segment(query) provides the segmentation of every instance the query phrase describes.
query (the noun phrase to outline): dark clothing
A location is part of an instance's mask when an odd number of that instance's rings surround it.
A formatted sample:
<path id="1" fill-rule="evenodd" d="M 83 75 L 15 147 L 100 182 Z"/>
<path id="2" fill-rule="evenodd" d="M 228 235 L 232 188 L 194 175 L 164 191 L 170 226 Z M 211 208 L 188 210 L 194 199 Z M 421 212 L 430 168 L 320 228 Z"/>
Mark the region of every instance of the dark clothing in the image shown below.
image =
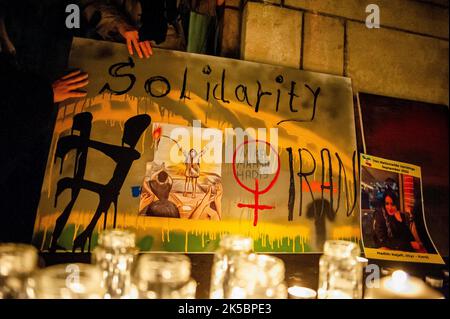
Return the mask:
<path id="1" fill-rule="evenodd" d="M 152 40 L 158 44 L 165 41 L 169 23 L 175 24 L 177 16 L 177 5 L 176 0 L 159 0 L 155 1 L 141 1 L 142 9 L 142 17 L 141 19 L 142 25 L 139 31 L 140 40 Z"/>
<path id="2" fill-rule="evenodd" d="M 216 16 L 217 13 L 216 10 L 217 9 L 216 0 L 182 0 L 181 5 L 185 7 L 189 10 L 194 12 L 198 14 L 212 16 Z"/>
<path id="3" fill-rule="evenodd" d="M 167 184 L 159 183 L 156 181 L 150 181 L 149 184 L 152 191 L 156 196 L 158 199 L 163 200 L 168 200 L 169 196 L 172 186 L 171 184 Z"/>
<path id="4" fill-rule="evenodd" d="M 40 195 L 57 109 L 53 102 L 53 95 L 51 83 L 66 73 L 72 38 L 77 33 L 66 27 L 65 21 L 68 14 L 65 10 L 69 3 L 79 4 L 79 1 L 61 0 L 0 0 L 0 18 L 3 18 L 7 35 L 16 52 L 14 57 L 2 55 L 0 63 L 0 111 L 1 117 L 0 130 L 1 160 L 2 174 L 0 174 L 0 241 L 31 242 L 32 233 Z M 2 30 L 1 41 L 5 36 L 5 30 Z"/>
<path id="5" fill-rule="evenodd" d="M 216 6 L 216 0 L 185 0 L 181 2 L 179 11 L 183 21 L 183 28 L 186 32 L 185 36 L 187 40 L 187 52 L 214 55 L 219 55 L 220 51 L 220 46 L 219 41 L 223 16 L 223 6 Z"/>
<path id="6" fill-rule="evenodd" d="M 412 252 L 415 251 L 411 245 L 411 242 L 415 241 L 407 223 L 407 218 L 405 214 L 401 213 L 402 222 L 399 222 L 395 217 L 388 214 L 382 209 L 376 211 L 374 230 L 374 241 L 378 247 L 386 247 L 393 250 Z"/>
<path id="7" fill-rule="evenodd" d="M 153 0 L 149 1 L 127 0 L 82 0 L 84 17 L 86 18 L 90 29 L 94 30 L 98 38 L 120 42 L 124 41 L 119 32 L 120 27 L 132 26 L 139 30 L 139 41 L 149 40 L 158 44 L 165 41 L 169 23 L 175 23 L 177 16 L 177 0 Z M 88 33 L 90 37 L 96 37 L 92 33 Z"/>
<path id="8" fill-rule="evenodd" d="M 50 83 L 44 79 L 31 73 L 18 70 L 17 66 L 8 58 L 0 54 L 0 140 L 1 144 L 0 163 L 2 170 L 0 177 L 0 242 L 20 242 L 29 243 L 31 240 L 44 174 L 56 112 L 56 108 L 53 103 L 53 93 Z"/>
<path id="9" fill-rule="evenodd" d="M 69 55 L 73 33 L 72 31 L 65 27 L 65 21 L 67 14 L 65 10 L 67 4 L 71 3 L 71 1 L 61 0 L 18 0 L 4 2 L 3 12 L 5 21 L 6 30 L 15 48 L 18 65 L 25 71 L 34 73 L 45 77 L 50 81 L 54 81 L 64 73 Z"/>
<path id="10" fill-rule="evenodd" d="M 66 7 L 72 1 L 58 0 L 18 0 L 16 1 L 3 1 L 2 12 L 7 33 L 15 49 L 15 56 L 2 55 L 0 59 L 0 144 L 3 149 L 0 153 L 2 172 L 0 176 L 0 242 L 19 242 L 30 243 L 42 186 L 45 170 L 57 109 L 53 102 L 53 94 L 51 83 L 65 73 L 71 45 L 72 33 L 65 27 Z"/>

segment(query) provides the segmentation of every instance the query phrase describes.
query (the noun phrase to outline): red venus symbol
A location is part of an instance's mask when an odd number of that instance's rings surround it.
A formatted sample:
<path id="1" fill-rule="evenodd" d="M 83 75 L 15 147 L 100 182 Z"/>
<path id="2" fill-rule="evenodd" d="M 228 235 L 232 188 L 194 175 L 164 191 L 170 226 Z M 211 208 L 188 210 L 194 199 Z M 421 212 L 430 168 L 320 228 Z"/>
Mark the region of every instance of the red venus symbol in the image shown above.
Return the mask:
<path id="1" fill-rule="evenodd" d="M 235 179 L 240 186 L 246 190 L 254 194 L 254 204 L 249 204 L 237 203 L 239 208 L 254 208 L 254 221 L 253 226 L 257 226 L 258 216 L 259 210 L 266 210 L 275 208 L 274 206 L 262 205 L 259 204 L 259 196 L 268 192 L 275 184 L 278 178 L 280 170 L 280 159 L 279 155 L 272 145 L 268 141 L 252 140 L 248 140 L 243 143 L 237 147 L 233 155 L 233 174 Z M 245 145 L 250 143 L 264 143 L 270 147 L 277 155 L 277 170 L 273 179 L 267 187 L 263 190 L 259 190 L 259 181 L 257 177 L 255 180 L 255 189 L 252 189 L 244 185 L 237 175 L 236 168 L 236 156 L 239 149 Z"/>

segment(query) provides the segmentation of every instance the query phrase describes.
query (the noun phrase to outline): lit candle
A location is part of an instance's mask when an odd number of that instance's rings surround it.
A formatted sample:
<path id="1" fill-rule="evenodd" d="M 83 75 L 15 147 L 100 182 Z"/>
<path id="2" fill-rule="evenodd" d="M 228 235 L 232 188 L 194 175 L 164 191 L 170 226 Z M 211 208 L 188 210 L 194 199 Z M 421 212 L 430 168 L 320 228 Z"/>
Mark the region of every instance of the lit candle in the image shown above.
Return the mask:
<path id="1" fill-rule="evenodd" d="M 316 299 L 317 294 L 315 290 L 309 288 L 297 286 L 293 286 L 288 288 L 288 292 L 290 300 L 291 299 Z"/>
<path id="2" fill-rule="evenodd" d="M 360 263 L 361 263 L 362 266 L 365 267 L 368 265 L 368 259 L 363 257 L 358 256 L 357 258 L 356 256 L 357 261 Z"/>
<path id="3" fill-rule="evenodd" d="M 441 299 L 444 297 L 439 292 L 429 287 L 420 279 L 409 275 L 405 272 L 400 270 L 396 270 L 389 276 L 382 278 L 379 283 L 379 287 L 368 288 L 366 294 L 366 299 Z"/>
<path id="4" fill-rule="evenodd" d="M 417 286 L 413 286 L 411 282 L 408 278 L 409 277 L 407 273 L 401 270 L 397 270 L 392 273 L 392 274 L 391 278 L 386 281 L 385 286 L 391 290 L 400 293 L 407 293 L 412 291 L 417 288 L 419 288 Z"/>

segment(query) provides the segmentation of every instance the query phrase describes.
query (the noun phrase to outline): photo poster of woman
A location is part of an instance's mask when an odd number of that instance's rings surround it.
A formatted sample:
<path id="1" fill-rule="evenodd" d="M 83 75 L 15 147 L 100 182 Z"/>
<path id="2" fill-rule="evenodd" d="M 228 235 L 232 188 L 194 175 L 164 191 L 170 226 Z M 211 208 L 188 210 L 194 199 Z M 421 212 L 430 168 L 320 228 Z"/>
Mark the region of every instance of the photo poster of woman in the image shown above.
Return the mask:
<path id="1" fill-rule="evenodd" d="M 434 244 L 426 226 L 422 196 L 421 170 L 419 166 L 372 156 L 361 154 L 361 182 L 360 193 L 361 207 L 361 222 L 362 240 L 366 257 L 368 258 L 423 263 L 443 264 L 444 262 Z"/>

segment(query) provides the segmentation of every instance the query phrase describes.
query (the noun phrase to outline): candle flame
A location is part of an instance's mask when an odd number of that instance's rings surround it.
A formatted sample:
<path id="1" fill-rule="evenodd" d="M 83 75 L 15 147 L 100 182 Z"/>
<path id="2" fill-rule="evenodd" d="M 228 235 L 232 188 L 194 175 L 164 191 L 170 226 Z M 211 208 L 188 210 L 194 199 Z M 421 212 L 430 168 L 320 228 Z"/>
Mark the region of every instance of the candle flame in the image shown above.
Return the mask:
<path id="1" fill-rule="evenodd" d="M 408 277 L 407 273 L 401 270 L 395 270 L 392 275 L 392 279 L 395 285 L 404 285 L 406 282 L 408 278 Z"/>
<path id="2" fill-rule="evenodd" d="M 412 288 L 409 282 L 407 273 L 401 270 L 397 270 L 392 273 L 392 277 L 388 280 L 386 284 L 387 288 L 388 288 L 397 292 L 409 292 Z"/>
<path id="3" fill-rule="evenodd" d="M 292 286 L 288 288 L 288 293 L 292 296 L 297 298 L 308 299 L 312 299 L 316 298 L 317 292 L 309 288 L 297 286 Z"/>

